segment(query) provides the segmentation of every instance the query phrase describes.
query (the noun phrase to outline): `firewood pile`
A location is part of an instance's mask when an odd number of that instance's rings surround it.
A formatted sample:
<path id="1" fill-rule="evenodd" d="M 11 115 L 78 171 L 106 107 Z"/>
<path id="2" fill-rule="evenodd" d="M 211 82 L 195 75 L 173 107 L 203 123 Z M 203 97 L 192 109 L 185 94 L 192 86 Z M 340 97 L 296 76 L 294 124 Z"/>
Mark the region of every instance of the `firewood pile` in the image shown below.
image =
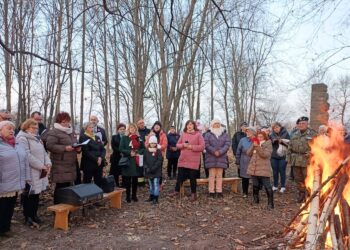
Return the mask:
<path id="1" fill-rule="evenodd" d="M 312 193 L 302 206 L 298 212 L 288 225 L 284 233 L 284 236 L 287 242 L 288 249 L 350 249 L 350 208 L 349 204 L 350 198 L 350 191 L 348 186 L 349 182 L 349 165 L 350 155 L 325 179 L 322 183 L 322 177 L 323 171 L 322 167 L 313 168 Z"/>

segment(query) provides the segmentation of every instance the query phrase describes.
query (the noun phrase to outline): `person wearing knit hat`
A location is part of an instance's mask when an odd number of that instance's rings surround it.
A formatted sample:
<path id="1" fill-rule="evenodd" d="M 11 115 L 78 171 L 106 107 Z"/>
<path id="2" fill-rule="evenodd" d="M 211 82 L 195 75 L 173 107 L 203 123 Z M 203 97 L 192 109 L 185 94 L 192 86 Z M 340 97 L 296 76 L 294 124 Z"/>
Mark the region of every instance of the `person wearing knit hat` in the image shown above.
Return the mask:
<path id="1" fill-rule="evenodd" d="M 160 191 L 160 179 L 162 175 L 162 167 L 163 159 L 162 152 L 157 147 L 158 141 L 156 135 L 151 135 L 148 139 L 148 147 L 144 153 L 144 176 L 148 178 L 149 184 L 149 191 L 150 195 L 148 200 L 145 202 L 152 202 L 154 205 L 158 203 L 158 199 Z"/>
<path id="2" fill-rule="evenodd" d="M 215 119 L 211 122 L 209 131 L 206 133 L 204 138 L 205 142 L 205 148 L 206 152 L 205 161 L 205 168 L 209 170 L 209 197 L 214 198 L 215 194 L 219 198 L 223 198 L 222 189 L 222 184 L 223 170 L 227 168 L 228 162 L 227 153 L 230 148 L 230 139 L 228 135 L 224 130 L 219 119 Z"/>
<path id="3" fill-rule="evenodd" d="M 119 160 L 121 159 L 121 155 L 119 150 L 119 146 L 121 138 L 121 137 L 125 136 L 126 126 L 124 123 L 119 123 L 117 126 L 117 132 L 116 134 L 112 136 L 111 144 L 113 152 L 110 159 L 111 163 L 110 174 L 114 176 L 115 182 L 117 187 L 121 187 L 123 186 L 120 180 L 121 174 L 122 176 L 122 170 L 120 166 L 119 168 Z"/>

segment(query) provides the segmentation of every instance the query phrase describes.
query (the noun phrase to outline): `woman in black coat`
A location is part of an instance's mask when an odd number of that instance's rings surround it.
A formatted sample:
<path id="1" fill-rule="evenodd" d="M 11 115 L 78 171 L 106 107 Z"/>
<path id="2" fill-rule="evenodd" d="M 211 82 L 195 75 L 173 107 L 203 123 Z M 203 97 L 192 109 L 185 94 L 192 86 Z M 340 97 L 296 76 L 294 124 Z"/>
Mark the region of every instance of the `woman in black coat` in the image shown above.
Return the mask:
<path id="1" fill-rule="evenodd" d="M 111 165 L 110 174 L 114 176 L 115 182 L 117 187 L 121 187 L 123 183 L 120 183 L 119 178 L 122 174 L 122 170 L 119 166 L 119 161 L 121 157 L 119 149 L 119 145 L 120 143 L 121 137 L 125 135 L 126 125 L 122 123 L 119 123 L 117 127 L 117 134 L 113 135 L 112 138 L 111 144 L 113 152 L 110 159 L 111 163 Z"/>
<path id="2" fill-rule="evenodd" d="M 82 147 L 82 151 L 81 168 L 83 172 L 83 183 L 91 183 L 93 178 L 95 184 L 101 187 L 102 182 L 103 168 L 105 164 L 105 159 L 106 151 L 102 142 L 100 138 L 94 134 L 93 129 L 94 131 L 94 124 L 90 122 L 84 126 L 84 134 L 80 136 L 79 142 L 81 143 L 87 141 L 85 140 L 91 139 L 88 143 Z"/>

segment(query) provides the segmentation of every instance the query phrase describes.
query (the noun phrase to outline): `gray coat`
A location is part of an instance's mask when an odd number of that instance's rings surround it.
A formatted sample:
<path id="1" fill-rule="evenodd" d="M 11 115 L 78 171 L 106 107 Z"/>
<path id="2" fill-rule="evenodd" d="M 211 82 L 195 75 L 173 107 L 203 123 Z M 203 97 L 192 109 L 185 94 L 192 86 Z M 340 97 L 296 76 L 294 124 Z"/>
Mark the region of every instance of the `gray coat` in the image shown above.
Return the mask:
<path id="1" fill-rule="evenodd" d="M 31 180 L 29 183 L 32 187 L 33 194 L 38 194 L 43 191 L 47 189 L 48 185 L 48 177 L 40 178 L 41 172 L 45 165 L 51 165 L 51 162 L 45 149 L 43 145 L 39 139 L 35 136 L 29 133 L 23 132 L 25 131 L 20 131 L 16 138 L 17 142 L 24 147 L 26 151 L 28 156 L 31 175 Z"/>
<path id="2" fill-rule="evenodd" d="M 204 138 L 205 140 L 205 147 L 206 151 L 205 162 L 205 168 L 224 168 L 226 169 L 228 164 L 227 153 L 230 148 L 231 142 L 231 141 L 227 133 L 223 132 L 219 137 L 216 137 L 216 135 L 209 131 L 210 132 L 207 132 Z M 221 155 L 217 156 L 215 156 L 215 151 L 219 151 Z"/>
<path id="3" fill-rule="evenodd" d="M 252 144 L 251 140 L 247 137 L 243 137 L 239 142 L 236 154 L 236 164 L 239 165 L 240 171 L 240 177 L 245 178 L 250 178 L 250 177 L 247 173 L 247 172 L 251 157 L 248 155 L 248 151 L 250 148 Z"/>
<path id="4" fill-rule="evenodd" d="M 0 138 L 0 195 L 11 192 L 16 192 L 21 190 L 25 188 L 25 183 L 30 180 L 30 174 L 28 158 L 25 150 L 22 145 L 17 144 L 13 147 L 5 142 Z"/>

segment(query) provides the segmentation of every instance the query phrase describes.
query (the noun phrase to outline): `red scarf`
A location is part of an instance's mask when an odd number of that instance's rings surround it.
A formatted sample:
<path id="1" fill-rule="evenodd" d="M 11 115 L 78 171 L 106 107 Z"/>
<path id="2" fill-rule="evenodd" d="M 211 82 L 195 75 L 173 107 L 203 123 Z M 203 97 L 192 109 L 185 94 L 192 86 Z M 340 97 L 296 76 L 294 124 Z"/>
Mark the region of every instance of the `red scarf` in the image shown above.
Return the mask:
<path id="1" fill-rule="evenodd" d="M 129 137 L 131 141 L 131 146 L 133 150 L 136 150 L 140 148 L 139 136 L 135 134 L 131 134 L 133 135 L 129 135 Z"/>
<path id="2" fill-rule="evenodd" d="M 15 147 L 16 141 L 15 142 L 15 137 L 11 137 L 10 139 L 7 139 L 3 137 L 1 137 L 5 143 L 6 143 L 12 146 L 13 147 Z"/>

